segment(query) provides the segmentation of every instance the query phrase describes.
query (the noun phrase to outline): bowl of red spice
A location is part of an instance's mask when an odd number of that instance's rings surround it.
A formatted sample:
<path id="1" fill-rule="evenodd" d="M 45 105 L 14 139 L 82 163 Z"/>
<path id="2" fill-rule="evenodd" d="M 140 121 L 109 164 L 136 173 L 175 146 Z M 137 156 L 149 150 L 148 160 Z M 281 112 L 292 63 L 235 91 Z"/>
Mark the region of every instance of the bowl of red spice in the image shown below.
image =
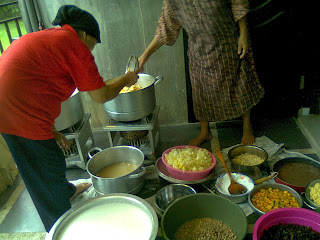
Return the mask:
<path id="1" fill-rule="evenodd" d="M 272 239 L 272 240 L 295 239 L 303 240 L 312 239 L 320 239 L 320 214 L 311 210 L 302 208 L 279 208 L 266 213 L 259 218 L 254 225 L 252 236 L 253 240 L 267 240 Z"/>

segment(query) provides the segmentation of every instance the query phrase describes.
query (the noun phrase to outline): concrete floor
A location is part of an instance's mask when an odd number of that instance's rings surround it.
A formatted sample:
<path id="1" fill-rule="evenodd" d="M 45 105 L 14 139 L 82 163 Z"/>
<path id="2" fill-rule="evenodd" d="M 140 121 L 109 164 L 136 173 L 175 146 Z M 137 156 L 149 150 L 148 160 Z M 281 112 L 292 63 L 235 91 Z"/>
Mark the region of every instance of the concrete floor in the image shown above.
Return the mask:
<path id="1" fill-rule="evenodd" d="M 27 191 L 19 175 L 13 186 L 9 187 L 0 197 L 0 240 L 21 239 L 41 240 L 45 238 L 45 229 Z M 297 118 L 275 119 L 262 119 L 255 122 L 254 126 L 256 137 L 266 136 L 276 143 L 284 143 L 284 147 L 288 150 L 295 151 L 305 154 L 319 161 L 320 159 L 320 115 L 310 115 Z M 210 126 L 214 137 L 211 141 L 204 142 L 201 146 L 213 152 L 218 148 L 224 149 L 239 143 L 241 139 L 242 129 L 242 121 L 232 121 L 215 124 L 211 122 Z M 188 125 L 166 126 L 159 127 L 160 139 L 156 149 L 155 157 L 159 157 L 164 150 L 172 146 L 187 144 L 190 139 L 196 136 L 200 128 L 199 124 L 186 124 Z M 89 178 L 88 173 L 81 169 L 76 168 L 67 170 L 67 179 L 74 180 L 82 178 Z M 102 148 L 108 147 L 107 137 L 104 132 L 94 133 L 96 145 Z M 253 228 L 252 224 L 249 228 Z"/>

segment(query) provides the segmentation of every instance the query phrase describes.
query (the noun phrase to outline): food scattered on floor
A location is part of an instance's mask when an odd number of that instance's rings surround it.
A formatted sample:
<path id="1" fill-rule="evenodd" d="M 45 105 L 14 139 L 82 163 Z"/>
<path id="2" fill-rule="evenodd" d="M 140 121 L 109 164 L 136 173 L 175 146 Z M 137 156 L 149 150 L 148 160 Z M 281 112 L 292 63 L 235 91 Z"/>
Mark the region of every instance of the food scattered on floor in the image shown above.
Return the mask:
<path id="1" fill-rule="evenodd" d="M 248 153 L 243 153 L 239 155 L 232 159 L 233 162 L 240 165 L 251 166 L 259 165 L 260 164 L 264 162 L 264 160 L 263 158 L 258 156 L 254 154 Z"/>
<path id="2" fill-rule="evenodd" d="M 236 234 L 234 233 L 232 229 L 221 221 L 216 219 L 210 218 L 199 218 L 188 221 L 179 227 L 174 236 L 174 240 L 184 240 L 188 239 L 191 240 L 236 240 L 237 238 Z"/>
<path id="3" fill-rule="evenodd" d="M 179 169 L 185 171 L 200 171 L 204 170 L 208 168 L 212 165 L 212 159 L 207 149 L 202 149 L 186 147 L 187 148 L 179 149 L 175 149 L 171 150 L 168 154 L 165 154 L 165 161 L 171 166 L 177 169 Z"/>
<path id="4" fill-rule="evenodd" d="M 296 240 L 294 239 L 301 240 L 319 240 L 320 238 L 320 233 L 315 231 L 310 227 L 302 226 L 303 225 L 289 224 L 277 224 L 264 231 L 261 240 L 280 240 L 291 239 Z"/>
<path id="5" fill-rule="evenodd" d="M 268 212 L 275 209 L 289 207 L 299 207 L 299 204 L 297 200 L 292 194 L 287 191 L 285 191 L 275 188 L 269 188 L 267 189 L 262 189 L 254 194 L 251 199 L 252 204 L 258 209 L 264 212 Z"/>

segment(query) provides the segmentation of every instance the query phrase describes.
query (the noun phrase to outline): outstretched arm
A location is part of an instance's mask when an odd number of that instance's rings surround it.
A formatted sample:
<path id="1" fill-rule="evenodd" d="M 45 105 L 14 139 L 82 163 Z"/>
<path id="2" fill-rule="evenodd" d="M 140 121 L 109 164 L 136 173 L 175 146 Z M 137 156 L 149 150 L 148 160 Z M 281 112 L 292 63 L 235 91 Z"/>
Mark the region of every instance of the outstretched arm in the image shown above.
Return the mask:
<path id="1" fill-rule="evenodd" d="M 142 55 L 138 58 L 140 68 L 143 68 L 143 65 L 147 62 L 151 55 L 159 49 L 163 44 L 155 37 L 154 38 L 147 48 L 145 50 Z"/>

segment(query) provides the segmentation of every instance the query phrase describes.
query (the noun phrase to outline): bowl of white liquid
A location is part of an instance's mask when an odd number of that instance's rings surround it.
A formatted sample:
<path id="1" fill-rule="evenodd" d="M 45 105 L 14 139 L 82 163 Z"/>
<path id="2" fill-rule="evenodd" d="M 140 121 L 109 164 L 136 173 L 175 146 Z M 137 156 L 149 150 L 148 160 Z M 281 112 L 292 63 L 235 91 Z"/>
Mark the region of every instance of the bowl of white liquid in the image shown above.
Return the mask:
<path id="1" fill-rule="evenodd" d="M 155 240 L 158 232 L 158 218 L 156 213 L 150 204 L 141 198 L 134 195 L 123 193 L 117 194 L 110 194 L 100 197 L 91 199 L 74 206 L 58 219 L 46 237 L 46 240 L 81 240 L 96 239 L 151 240 Z"/>

